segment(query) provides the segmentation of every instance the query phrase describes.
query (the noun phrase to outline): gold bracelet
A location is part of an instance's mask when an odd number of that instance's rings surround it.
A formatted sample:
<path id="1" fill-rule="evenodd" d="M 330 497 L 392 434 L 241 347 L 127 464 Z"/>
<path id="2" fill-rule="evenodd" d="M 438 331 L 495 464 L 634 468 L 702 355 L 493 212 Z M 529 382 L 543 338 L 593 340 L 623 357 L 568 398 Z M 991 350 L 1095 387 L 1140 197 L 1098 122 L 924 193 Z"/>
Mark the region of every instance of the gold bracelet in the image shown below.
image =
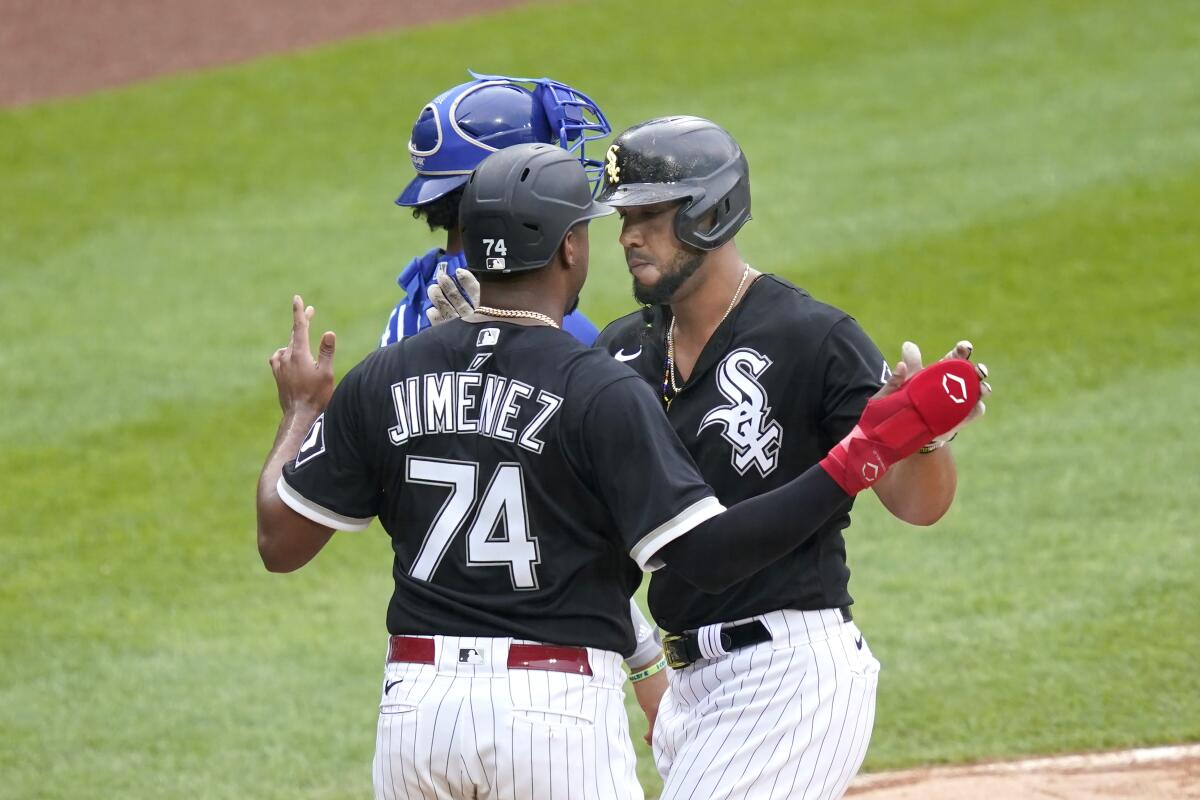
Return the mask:
<path id="1" fill-rule="evenodd" d="M 665 656 L 660 656 L 658 661 L 646 668 L 635 673 L 630 674 L 629 680 L 634 683 L 644 680 L 656 674 L 666 668 L 667 664 Z"/>
<path id="2" fill-rule="evenodd" d="M 921 448 L 918 452 L 922 454 L 927 454 L 939 449 L 947 445 L 957 437 L 957 432 L 949 439 L 942 441 L 933 441 Z"/>

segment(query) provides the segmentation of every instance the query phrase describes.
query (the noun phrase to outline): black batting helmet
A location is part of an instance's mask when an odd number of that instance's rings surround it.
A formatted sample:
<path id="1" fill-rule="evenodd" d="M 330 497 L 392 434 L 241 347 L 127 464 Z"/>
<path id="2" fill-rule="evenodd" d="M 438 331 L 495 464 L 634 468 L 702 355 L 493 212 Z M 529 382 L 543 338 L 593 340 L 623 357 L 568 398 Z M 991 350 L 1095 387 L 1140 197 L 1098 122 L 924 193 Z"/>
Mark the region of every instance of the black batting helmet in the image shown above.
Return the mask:
<path id="1" fill-rule="evenodd" d="M 741 148 L 729 133 L 711 121 L 695 116 L 673 116 L 653 119 L 629 128 L 617 137 L 607 151 L 599 200 L 615 208 L 648 205 L 675 200 L 687 200 L 677 213 L 674 224 L 675 234 L 683 242 L 700 250 L 713 250 L 728 242 L 750 217 L 749 167 Z M 713 225 L 707 222 L 710 213 L 716 214 Z"/>
<path id="2" fill-rule="evenodd" d="M 552 144 L 536 143 L 515 145 L 491 154 L 470 174 L 459 209 L 459 221 L 468 267 L 470 271 L 503 274 L 540 268 L 551 260 L 569 230 L 578 223 L 612 213 L 611 208 L 593 201 L 591 188 L 585 171 L 578 158 Z"/>

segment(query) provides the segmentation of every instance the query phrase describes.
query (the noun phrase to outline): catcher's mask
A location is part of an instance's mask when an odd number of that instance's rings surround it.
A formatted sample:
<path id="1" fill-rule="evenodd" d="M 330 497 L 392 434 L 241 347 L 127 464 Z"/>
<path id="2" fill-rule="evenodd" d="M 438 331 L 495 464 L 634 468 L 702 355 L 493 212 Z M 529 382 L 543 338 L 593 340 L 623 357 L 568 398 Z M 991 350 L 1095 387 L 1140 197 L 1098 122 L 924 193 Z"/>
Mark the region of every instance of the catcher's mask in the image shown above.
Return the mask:
<path id="1" fill-rule="evenodd" d="M 711 121 L 693 116 L 673 116 L 653 119 L 629 128 L 617 137 L 607 151 L 598 200 L 616 208 L 650 205 L 671 201 L 685 200 L 675 216 L 674 231 L 679 240 L 699 250 L 713 250 L 728 242 L 750 218 L 749 166 L 741 148 L 729 133 Z"/>
<path id="2" fill-rule="evenodd" d="M 417 175 L 395 201 L 398 206 L 418 206 L 429 203 L 465 184 L 472 170 L 491 153 L 517 143 L 553 143 L 576 156 L 597 180 L 603 163 L 586 157 L 586 143 L 608 136 L 611 128 L 603 113 L 589 97 L 567 85 L 548 78 L 533 79 L 471 74 L 474 79 L 443 92 L 425 106 L 413 126 L 408 148 Z"/>
<path id="3" fill-rule="evenodd" d="M 489 155 L 469 176 L 459 208 L 459 219 L 468 269 L 475 272 L 506 274 L 541 268 L 551 260 L 569 230 L 578 223 L 612 213 L 612 208 L 594 201 L 586 172 L 578 159 L 559 147 L 540 143 L 515 145 Z"/>

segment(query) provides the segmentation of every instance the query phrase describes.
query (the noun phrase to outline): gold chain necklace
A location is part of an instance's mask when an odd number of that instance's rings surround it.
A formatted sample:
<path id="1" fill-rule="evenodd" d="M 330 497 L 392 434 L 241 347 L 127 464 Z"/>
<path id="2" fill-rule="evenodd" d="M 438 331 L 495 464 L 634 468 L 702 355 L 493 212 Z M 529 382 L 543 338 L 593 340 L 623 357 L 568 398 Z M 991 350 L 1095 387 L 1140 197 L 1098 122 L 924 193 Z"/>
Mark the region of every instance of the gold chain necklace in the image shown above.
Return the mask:
<path id="1" fill-rule="evenodd" d="M 664 384 L 664 400 L 668 408 L 671 402 L 680 389 L 676 382 L 675 373 L 675 359 L 674 336 L 676 319 L 673 315 L 667 334 L 667 358 L 666 369 L 667 375 Z M 750 266 L 746 264 L 741 278 L 733 296 L 727 308 L 718 323 L 717 328 L 724 322 L 734 308 L 748 277 Z M 668 383 L 671 391 L 671 397 L 667 397 L 665 389 Z"/>
<path id="2" fill-rule="evenodd" d="M 526 318 L 539 321 L 549 326 L 557 329 L 559 326 L 552 318 L 539 312 L 521 310 L 499 309 L 483 306 L 477 306 L 474 312 L 490 316 L 504 318 Z"/>

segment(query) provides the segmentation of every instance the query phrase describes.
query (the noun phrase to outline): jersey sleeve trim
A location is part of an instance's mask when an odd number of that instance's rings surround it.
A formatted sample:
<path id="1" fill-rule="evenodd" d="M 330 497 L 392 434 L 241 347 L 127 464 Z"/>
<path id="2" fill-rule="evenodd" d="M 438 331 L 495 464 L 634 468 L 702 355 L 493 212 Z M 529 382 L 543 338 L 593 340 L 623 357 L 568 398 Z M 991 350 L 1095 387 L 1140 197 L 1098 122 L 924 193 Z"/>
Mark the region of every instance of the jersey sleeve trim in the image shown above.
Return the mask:
<path id="1" fill-rule="evenodd" d="M 662 647 L 661 638 L 656 627 L 649 622 L 632 597 L 630 603 L 630 614 L 635 633 L 636 647 L 633 654 L 624 659 L 631 672 L 637 672 L 654 663 L 662 654 Z"/>
<path id="2" fill-rule="evenodd" d="M 343 531 L 362 531 L 369 527 L 374 517 L 357 518 L 341 515 L 318 504 L 303 496 L 286 481 L 282 474 L 277 483 L 277 492 L 281 500 L 295 512 L 321 525 Z"/>
<path id="3" fill-rule="evenodd" d="M 631 556 L 641 569 L 652 572 L 665 565 L 661 560 L 653 557 L 659 550 L 700 524 L 725 511 L 725 507 L 715 497 L 710 495 L 690 505 L 674 517 L 648 533 L 637 542 L 630 552 Z"/>

